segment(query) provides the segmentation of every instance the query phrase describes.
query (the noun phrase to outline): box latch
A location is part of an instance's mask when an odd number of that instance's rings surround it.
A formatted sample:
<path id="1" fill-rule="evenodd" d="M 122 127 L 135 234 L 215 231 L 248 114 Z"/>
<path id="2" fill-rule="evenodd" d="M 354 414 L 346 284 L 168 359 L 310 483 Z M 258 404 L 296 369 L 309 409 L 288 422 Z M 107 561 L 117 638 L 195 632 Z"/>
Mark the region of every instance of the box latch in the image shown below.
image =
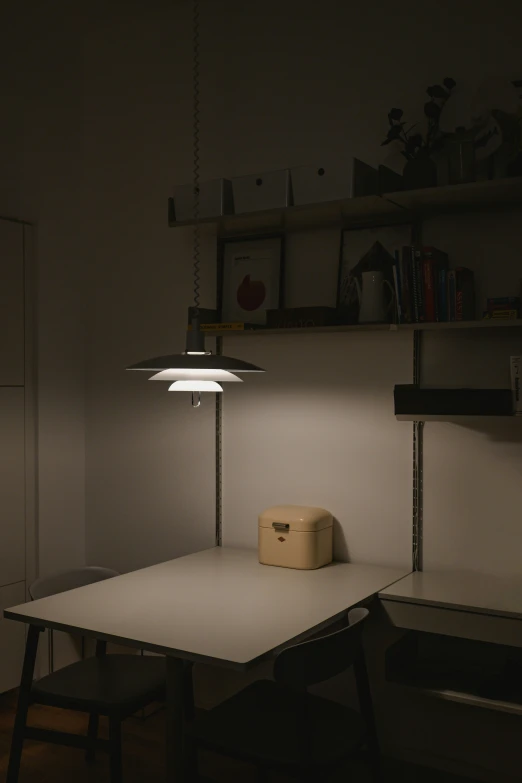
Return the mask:
<path id="1" fill-rule="evenodd" d="M 275 530 L 282 531 L 288 531 L 290 530 L 290 526 L 288 523 L 274 522 L 273 521 L 272 526 Z"/>

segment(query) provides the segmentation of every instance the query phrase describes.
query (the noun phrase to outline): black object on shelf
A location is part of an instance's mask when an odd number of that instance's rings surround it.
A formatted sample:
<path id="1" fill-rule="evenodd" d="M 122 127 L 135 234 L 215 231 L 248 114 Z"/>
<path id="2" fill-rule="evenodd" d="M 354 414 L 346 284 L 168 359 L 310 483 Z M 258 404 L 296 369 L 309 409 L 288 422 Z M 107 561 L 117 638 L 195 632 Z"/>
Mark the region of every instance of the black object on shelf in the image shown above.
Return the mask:
<path id="1" fill-rule="evenodd" d="M 335 325 L 337 322 L 337 311 L 335 308 L 322 306 L 316 306 L 312 307 L 304 307 L 272 309 L 267 310 L 267 319 L 266 324 L 267 328 L 285 328 L 289 329 L 298 328 L 309 328 Z"/>
<path id="2" fill-rule="evenodd" d="M 378 168 L 378 193 L 381 195 L 385 193 L 390 193 L 402 190 L 403 186 L 403 180 L 402 176 L 386 166 L 381 164 Z"/>
<path id="3" fill-rule="evenodd" d="M 201 308 L 197 308 L 201 324 L 213 324 L 218 322 L 218 314 L 217 309 Z M 193 319 L 196 315 L 196 309 L 193 305 L 188 308 L 188 326 L 190 327 Z"/>
<path id="4" fill-rule="evenodd" d="M 513 404 L 511 389 L 438 389 L 422 388 L 416 385 L 396 385 L 394 389 L 395 415 L 418 417 L 420 421 L 423 416 L 508 416 L 513 415 Z"/>

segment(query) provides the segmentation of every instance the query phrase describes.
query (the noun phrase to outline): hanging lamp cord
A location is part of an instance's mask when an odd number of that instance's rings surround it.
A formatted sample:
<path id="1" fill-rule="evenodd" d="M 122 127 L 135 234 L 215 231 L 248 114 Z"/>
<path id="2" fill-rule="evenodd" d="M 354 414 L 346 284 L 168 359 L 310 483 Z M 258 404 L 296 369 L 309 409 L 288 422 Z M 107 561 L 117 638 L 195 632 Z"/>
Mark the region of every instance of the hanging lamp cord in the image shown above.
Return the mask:
<path id="1" fill-rule="evenodd" d="M 199 0 L 193 0 L 193 187 L 194 191 L 193 211 L 194 223 L 193 238 L 194 316 L 199 317 L 200 293 L 200 227 L 199 223 L 200 203 L 200 141 L 199 136 L 200 130 L 200 15 Z"/>

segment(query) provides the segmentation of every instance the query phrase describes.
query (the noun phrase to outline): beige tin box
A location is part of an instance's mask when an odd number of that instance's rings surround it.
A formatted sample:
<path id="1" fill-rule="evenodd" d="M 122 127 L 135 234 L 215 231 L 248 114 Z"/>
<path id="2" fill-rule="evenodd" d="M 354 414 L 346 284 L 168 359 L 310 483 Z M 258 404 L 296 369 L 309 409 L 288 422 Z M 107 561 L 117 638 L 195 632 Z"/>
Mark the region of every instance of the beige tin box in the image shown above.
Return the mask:
<path id="1" fill-rule="evenodd" d="M 260 563 L 270 565 L 298 569 L 316 569 L 332 562 L 333 534 L 333 518 L 331 513 L 321 508 L 292 505 L 283 505 L 269 508 L 259 515 L 259 533 L 258 546 Z"/>

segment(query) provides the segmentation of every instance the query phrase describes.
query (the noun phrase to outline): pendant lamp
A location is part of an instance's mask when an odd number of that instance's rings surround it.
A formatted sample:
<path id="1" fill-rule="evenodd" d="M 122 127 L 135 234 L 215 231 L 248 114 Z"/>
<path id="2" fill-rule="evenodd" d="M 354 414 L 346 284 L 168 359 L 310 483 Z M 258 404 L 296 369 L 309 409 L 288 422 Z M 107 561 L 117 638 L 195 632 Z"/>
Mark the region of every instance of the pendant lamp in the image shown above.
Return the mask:
<path id="1" fill-rule="evenodd" d="M 200 317 L 199 313 L 200 299 L 199 287 L 200 273 L 199 172 L 200 148 L 199 136 L 200 130 L 199 114 L 200 110 L 199 87 L 200 71 L 199 48 L 199 0 L 193 0 L 193 191 L 194 199 L 193 206 L 194 228 L 193 238 L 194 306 L 191 310 L 191 330 L 187 332 L 186 349 L 182 354 L 162 356 L 142 361 L 127 368 L 127 370 L 144 371 L 155 373 L 149 380 L 170 382 L 169 391 L 183 391 L 192 393 L 192 407 L 199 407 L 201 403 L 201 392 L 223 392 L 221 382 L 242 382 L 235 373 L 264 372 L 261 368 L 241 360 L 214 354 L 205 350 L 205 335 L 200 329 Z"/>

